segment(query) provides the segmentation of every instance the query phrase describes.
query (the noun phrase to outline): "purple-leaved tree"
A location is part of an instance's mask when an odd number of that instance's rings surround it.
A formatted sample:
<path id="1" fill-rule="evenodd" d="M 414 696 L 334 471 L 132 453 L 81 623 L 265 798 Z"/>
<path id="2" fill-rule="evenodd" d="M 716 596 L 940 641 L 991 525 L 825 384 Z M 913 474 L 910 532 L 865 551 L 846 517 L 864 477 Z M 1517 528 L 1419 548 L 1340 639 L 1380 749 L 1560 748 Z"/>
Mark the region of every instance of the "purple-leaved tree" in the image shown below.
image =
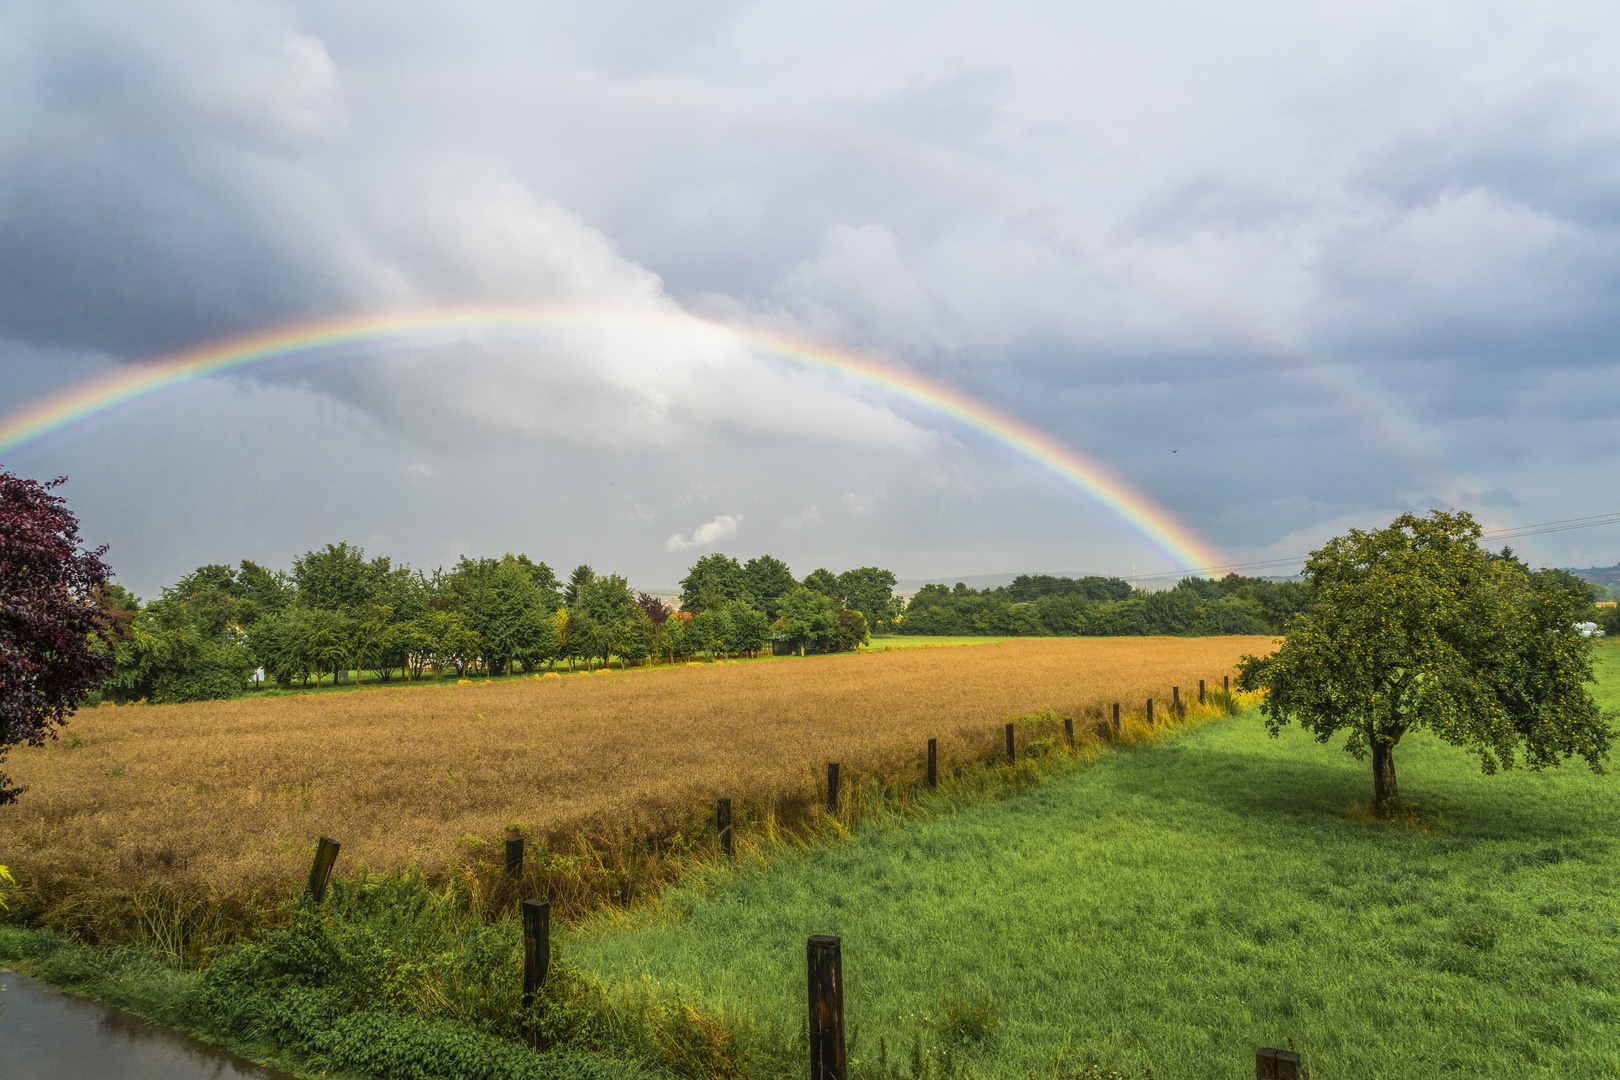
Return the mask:
<path id="1" fill-rule="evenodd" d="M 108 628 L 101 601 L 106 594 L 109 569 L 100 557 L 106 550 L 80 551 L 77 519 L 51 490 L 65 482 L 65 477 L 43 484 L 0 471 L 0 764 L 12 745 L 41 745 L 112 671 L 111 652 L 97 647 L 94 640 Z M 0 771 L 0 805 L 14 803 L 22 792 Z"/>

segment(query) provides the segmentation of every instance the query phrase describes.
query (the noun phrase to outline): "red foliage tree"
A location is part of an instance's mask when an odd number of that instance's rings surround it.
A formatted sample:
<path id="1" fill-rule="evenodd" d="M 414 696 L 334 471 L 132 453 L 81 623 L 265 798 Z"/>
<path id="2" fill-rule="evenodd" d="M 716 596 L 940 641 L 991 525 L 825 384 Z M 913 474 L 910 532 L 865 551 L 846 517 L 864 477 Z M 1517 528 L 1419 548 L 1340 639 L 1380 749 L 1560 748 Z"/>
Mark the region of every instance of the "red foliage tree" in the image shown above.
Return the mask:
<path id="1" fill-rule="evenodd" d="M 647 615 L 655 626 L 661 626 L 669 616 L 671 610 L 660 599 L 645 592 L 637 593 L 636 603 Z"/>
<path id="2" fill-rule="evenodd" d="M 107 628 L 100 600 L 105 594 L 110 570 L 100 557 L 107 548 L 80 552 L 77 519 L 51 490 L 65 482 L 65 477 L 43 484 L 0 471 L 0 763 L 11 746 L 41 745 L 112 671 L 112 656 L 93 645 L 94 638 Z M 0 771 L 0 805 L 15 802 L 21 791 Z"/>

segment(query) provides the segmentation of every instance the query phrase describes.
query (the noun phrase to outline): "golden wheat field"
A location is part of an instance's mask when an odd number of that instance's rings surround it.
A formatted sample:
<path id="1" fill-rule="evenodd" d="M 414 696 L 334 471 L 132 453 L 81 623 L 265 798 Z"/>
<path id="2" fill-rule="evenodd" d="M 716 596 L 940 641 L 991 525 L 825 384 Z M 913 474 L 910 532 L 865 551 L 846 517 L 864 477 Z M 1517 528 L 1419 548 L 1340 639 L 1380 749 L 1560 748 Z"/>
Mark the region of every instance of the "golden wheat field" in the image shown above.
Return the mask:
<path id="1" fill-rule="evenodd" d="M 588 828 L 663 838 L 694 825 L 718 795 L 763 807 L 812 801 L 826 761 L 837 760 L 850 778 L 919 769 L 927 738 L 938 738 L 941 762 L 981 760 L 998 745 L 1004 722 L 1046 708 L 1074 717 L 1115 701 L 1137 714 L 1150 696 L 1166 707 L 1174 685 L 1189 700 L 1202 677 L 1217 686 L 1242 653 L 1268 651 L 1266 637 L 1039 640 L 473 683 L 398 684 L 349 692 L 170 706 L 107 706 L 83 712 L 47 747 L 13 752 L 8 771 L 30 788 L 17 805 L 0 809 L 0 856 L 40 907 L 72 906 L 71 897 L 154 891 L 203 901 L 289 893 L 322 834 L 342 841 L 344 866 L 390 869 L 414 863 L 431 876 L 502 838 L 510 825 L 553 838 Z"/>

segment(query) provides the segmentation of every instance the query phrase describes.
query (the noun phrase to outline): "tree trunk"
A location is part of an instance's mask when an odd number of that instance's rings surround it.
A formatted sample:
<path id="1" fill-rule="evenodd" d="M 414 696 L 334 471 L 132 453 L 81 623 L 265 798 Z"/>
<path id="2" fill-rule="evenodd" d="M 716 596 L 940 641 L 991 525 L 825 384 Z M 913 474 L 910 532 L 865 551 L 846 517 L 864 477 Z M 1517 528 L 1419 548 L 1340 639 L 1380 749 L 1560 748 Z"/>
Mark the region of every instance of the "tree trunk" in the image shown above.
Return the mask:
<path id="1" fill-rule="evenodd" d="M 1373 761 L 1374 785 L 1374 807 L 1377 812 L 1382 813 L 1387 801 L 1398 798 L 1399 794 L 1393 757 L 1395 747 L 1404 732 L 1404 728 L 1398 728 L 1386 736 L 1374 735 L 1370 737 Z"/>
<path id="2" fill-rule="evenodd" d="M 1393 759 L 1394 742 L 1383 739 L 1374 739 L 1372 745 L 1374 784 L 1374 801 L 1376 806 L 1381 809 L 1387 800 L 1398 796 L 1397 782 Z"/>

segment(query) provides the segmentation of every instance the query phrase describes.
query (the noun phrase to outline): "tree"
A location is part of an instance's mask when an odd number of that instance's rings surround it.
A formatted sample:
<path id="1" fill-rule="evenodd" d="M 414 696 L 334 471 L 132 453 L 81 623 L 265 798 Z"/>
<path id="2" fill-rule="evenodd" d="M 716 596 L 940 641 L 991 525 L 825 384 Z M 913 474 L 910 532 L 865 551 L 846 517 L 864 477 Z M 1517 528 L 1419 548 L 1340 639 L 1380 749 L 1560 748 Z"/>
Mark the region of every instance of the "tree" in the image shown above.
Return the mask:
<path id="1" fill-rule="evenodd" d="M 752 598 L 754 606 L 766 616 L 768 622 L 773 622 L 779 617 L 782 600 L 797 584 L 787 564 L 769 555 L 761 555 L 746 562 L 743 566 L 747 589 Z"/>
<path id="2" fill-rule="evenodd" d="M 715 654 L 724 650 L 731 633 L 731 624 L 725 607 L 715 607 L 703 610 L 693 617 L 690 627 L 692 642 L 696 648 L 708 653 L 712 661 Z"/>
<path id="3" fill-rule="evenodd" d="M 725 612 L 729 626 L 729 633 L 725 645 L 726 651 L 733 654 L 747 654 L 751 657 L 764 648 L 769 633 L 770 623 L 765 614 L 743 601 L 737 600 L 727 605 Z"/>
<path id="4" fill-rule="evenodd" d="M 115 649 L 113 670 L 105 688 L 114 701 L 148 700 L 154 703 L 173 703 L 228 698 L 244 691 L 255 665 L 246 634 L 233 623 L 210 624 L 216 614 L 206 605 L 202 614 L 166 589 L 164 596 L 138 613 Z M 216 599 L 222 594 L 210 586 L 206 591 L 207 598 Z"/>
<path id="5" fill-rule="evenodd" d="M 479 560 L 477 564 L 465 559 L 453 577 L 453 588 L 460 598 L 459 611 L 478 636 L 487 674 L 494 675 L 506 672 L 536 633 L 535 620 L 545 614 L 545 596 L 535 583 L 531 570 L 509 553 L 500 560 Z"/>
<path id="6" fill-rule="evenodd" d="M 357 682 L 360 670 L 375 670 L 383 681 L 388 681 L 395 666 L 403 666 L 403 658 L 396 650 L 400 635 L 398 626 L 393 620 L 393 612 L 389 607 L 377 604 L 368 604 L 356 611 L 353 618 L 351 643 L 353 664 Z"/>
<path id="7" fill-rule="evenodd" d="M 1591 678 L 1590 644 L 1574 630 L 1574 615 L 1588 599 L 1553 574 L 1530 572 L 1518 562 L 1494 558 L 1478 546 L 1480 528 L 1467 513 L 1435 511 L 1423 518 L 1407 513 L 1382 530 L 1353 530 L 1311 554 L 1304 569 L 1314 595 L 1310 613 L 1295 617 L 1280 649 L 1265 657 L 1244 656 L 1237 685 L 1267 692 L 1262 709 L 1273 737 L 1293 719 L 1326 743 L 1338 730 L 1348 731 L 1345 749 L 1359 759 L 1372 755 L 1374 806 L 1383 812 L 1399 797 L 1393 751 L 1402 736 L 1421 727 L 1478 755 L 1485 774 L 1516 766 L 1521 749 L 1527 766 L 1537 770 L 1578 754 L 1601 773 L 1613 733 L 1583 684 Z"/>
<path id="8" fill-rule="evenodd" d="M 104 636 L 108 627 L 98 599 L 105 592 L 110 571 L 101 558 L 106 548 L 80 551 L 77 520 L 60 497 L 50 494 L 65 478 L 43 484 L 0 471 L 0 764 L 10 746 L 42 744 L 111 672 L 112 663 Z M 0 771 L 0 805 L 14 803 L 22 792 Z"/>
<path id="9" fill-rule="evenodd" d="M 334 611 L 354 609 L 374 599 L 379 573 L 386 573 L 389 567 L 386 559 L 377 560 L 377 564 L 368 564 L 360 547 L 343 542 L 335 545 L 329 543 L 321 551 L 310 551 L 294 560 L 292 576 L 297 588 L 299 603 L 308 608 Z"/>
<path id="10" fill-rule="evenodd" d="M 568 582 L 562 591 L 563 606 L 572 607 L 578 602 L 583 591 L 588 584 L 595 579 L 595 572 L 589 564 L 579 564 L 570 574 Z"/>
<path id="11" fill-rule="evenodd" d="M 848 608 L 839 608 L 835 613 L 837 621 L 829 646 L 833 651 L 851 651 L 869 642 L 869 628 L 866 618 L 862 612 Z"/>
<path id="12" fill-rule="evenodd" d="M 668 653 L 672 664 L 678 656 L 690 655 L 693 651 L 691 624 L 694 617 L 687 612 L 675 612 L 663 625 L 659 636 L 661 653 Z"/>
<path id="13" fill-rule="evenodd" d="M 887 631 L 901 612 L 901 604 L 893 594 L 898 580 L 892 572 L 874 567 L 865 567 L 846 571 L 836 579 L 837 592 L 833 594 L 843 607 L 859 611 L 864 615 L 869 628 L 878 632 Z"/>
<path id="14" fill-rule="evenodd" d="M 803 582 L 803 586 L 830 598 L 837 599 L 839 594 L 838 577 L 825 568 L 819 568 L 807 575 Z"/>
<path id="15" fill-rule="evenodd" d="M 594 578 L 581 589 L 578 606 L 587 613 L 597 627 L 596 646 L 593 654 L 606 664 L 612 654 L 623 655 L 619 647 L 626 628 L 639 608 L 625 578 L 617 573 Z"/>
<path id="16" fill-rule="evenodd" d="M 242 560 L 235 577 L 241 599 L 252 608 L 253 617 L 284 611 L 292 602 L 295 595 L 293 583 L 287 574 L 281 571 L 271 571 L 249 560 Z M 245 628 L 249 622 L 243 622 Z"/>
<path id="17" fill-rule="evenodd" d="M 661 599 L 644 592 L 639 592 L 636 596 L 636 603 L 647 616 L 655 627 L 662 627 L 671 614 L 671 609 Z"/>
<path id="18" fill-rule="evenodd" d="M 681 580 L 681 610 L 695 615 L 708 607 L 720 607 L 731 600 L 743 599 L 752 601 L 747 575 L 736 559 L 719 553 L 713 553 L 702 557 L 690 568 L 686 577 Z"/>
<path id="19" fill-rule="evenodd" d="M 540 591 L 548 615 L 563 605 L 560 584 L 555 574 L 545 562 L 536 563 L 531 561 L 526 554 L 520 553 L 515 558 L 516 562 L 528 571 L 533 582 Z"/>
<path id="20" fill-rule="evenodd" d="M 835 602 L 825 594 L 804 586 L 799 586 L 789 592 L 783 601 L 781 615 L 772 627 L 773 633 L 793 649 L 801 651 L 820 651 L 834 637 L 838 626 L 837 607 Z"/>
<path id="21" fill-rule="evenodd" d="M 642 662 L 650 655 L 654 644 L 654 624 L 644 609 L 637 605 L 632 611 L 620 634 L 618 649 L 619 655 L 626 661 Z"/>
<path id="22" fill-rule="evenodd" d="M 326 609 L 314 609 L 307 612 L 306 620 L 300 628 L 304 635 L 303 645 L 318 688 L 326 672 L 335 672 L 352 658 L 355 652 L 356 620 L 340 612 Z"/>

